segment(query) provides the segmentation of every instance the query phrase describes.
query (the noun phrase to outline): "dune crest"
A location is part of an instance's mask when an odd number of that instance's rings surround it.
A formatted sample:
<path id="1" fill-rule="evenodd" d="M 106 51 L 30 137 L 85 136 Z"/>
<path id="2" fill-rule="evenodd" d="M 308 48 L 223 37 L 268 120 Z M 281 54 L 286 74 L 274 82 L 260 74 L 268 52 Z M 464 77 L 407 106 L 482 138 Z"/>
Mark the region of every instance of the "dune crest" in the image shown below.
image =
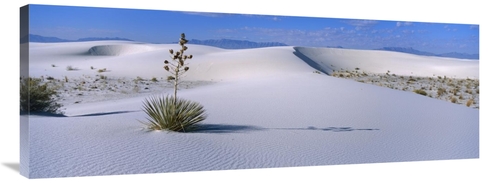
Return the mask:
<path id="1" fill-rule="evenodd" d="M 329 75 L 334 71 L 345 70 L 354 70 L 357 68 L 363 71 L 382 74 L 389 72 L 399 75 L 431 77 L 444 76 L 459 78 L 479 78 L 479 64 L 478 60 L 459 59 L 428 56 L 423 56 L 397 52 L 376 50 L 357 50 L 333 48 L 294 47 L 295 55 L 302 59 L 312 67 Z"/>

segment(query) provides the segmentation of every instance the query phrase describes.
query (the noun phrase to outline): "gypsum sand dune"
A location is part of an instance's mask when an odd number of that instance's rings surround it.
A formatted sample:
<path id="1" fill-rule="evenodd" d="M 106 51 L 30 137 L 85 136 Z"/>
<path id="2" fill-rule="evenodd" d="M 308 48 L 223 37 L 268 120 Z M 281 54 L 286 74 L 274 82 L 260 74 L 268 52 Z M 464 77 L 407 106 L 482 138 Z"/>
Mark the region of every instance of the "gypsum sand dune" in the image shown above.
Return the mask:
<path id="1" fill-rule="evenodd" d="M 394 89 L 415 92 L 424 91 L 426 96 L 478 108 L 479 104 L 479 80 L 473 78 L 478 78 L 478 61 L 421 56 L 395 52 L 374 50 L 356 50 L 329 48 L 281 47 L 237 50 L 226 50 L 207 46 L 193 45 L 193 52 L 199 54 L 191 65 L 196 71 L 189 74 L 185 79 L 197 84 L 201 80 L 213 82 L 225 80 L 243 79 L 253 77 L 265 77 L 300 72 L 310 72 L 319 69 L 332 76 L 355 79 L 356 81 L 374 84 Z M 154 67 L 157 62 L 163 58 L 167 49 L 178 45 L 154 45 L 123 41 L 114 42 L 98 41 L 97 42 L 84 43 L 85 47 L 78 44 L 65 44 L 64 49 L 56 44 L 34 44 L 34 48 L 49 48 L 60 51 L 51 53 L 53 55 L 69 55 L 76 53 L 76 48 L 102 54 L 100 56 L 76 55 L 87 58 L 83 61 L 93 69 L 82 69 L 75 67 L 78 72 L 67 72 L 61 68 L 55 73 L 56 67 L 49 68 L 51 74 L 63 76 L 59 80 L 67 80 L 68 75 L 78 78 L 77 74 L 83 74 L 77 79 L 80 83 L 73 86 L 77 93 L 72 95 L 82 96 L 81 88 L 101 91 L 107 87 L 109 93 L 119 95 L 126 93 L 139 93 L 154 88 L 146 85 L 142 82 L 138 84 L 136 80 L 146 80 L 155 78 L 162 82 L 166 72 L 161 67 Z M 99 86 L 93 85 L 84 86 L 88 79 L 94 77 L 98 80 L 107 77 L 111 78 L 118 75 L 123 77 L 113 79 L 121 81 L 113 83 L 112 79 L 100 82 Z M 58 88 L 64 88 L 63 92 L 72 92 L 73 90 L 64 87 L 64 83 L 60 83 Z M 34 58 L 38 58 L 38 50 L 34 49 Z M 84 102 L 89 99 L 80 99 L 72 102 Z M 414 80 L 426 77 L 427 79 L 416 81 Z M 96 67 L 96 65 L 104 65 L 108 67 Z M 136 72 L 140 70 L 148 70 L 148 72 Z M 44 49 L 43 55 L 50 50 Z M 104 44 L 95 46 L 89 43 L 98 44 Z M 139 73 L 133 77 L 131 73 Z M 49 59 L 55 62 L 59 59 Z M 434 73 L 444 74 L 438 76 Z M 293 49 L 293 55 L 289 54 Z M 106 72 L 96 72 L 102 70 Z"/>
<path id="2" fill-rule="evenodd" d="M 145 114 L 139 109 L 145 96 L 132 96 L 110 101 L 103 100 L 66 106 L 67 117 L 31 116 L 30 121 L 31 154 L 30 169 L 32 178 L 168 172 L 210 170 L 306 166 L 341 164 L 475 158 L 479 157 L 478 148 L 478 110 L 414 94 L 313 73 L 317 69 L 293 59 L 295 64 L 286 65 L 287 61 L 293 58 L 293 49 L 279 48 L 283 51 L 271 58 L 260 60 L 283 64 L 276 69 L 253 75 L 250 71 L 232 78 L 207 85 L 185 89 L 179 92 L 179 96 L 201 102 L 210 113 L 200 132 L 188 134 L 156 132 L 146 132 L 139 120 L 145 118 Z M 223 62 L 208 61 L 211 65 L 220 64 L 231 69 L 223 74 L 206 70 L 191 78 L 201 77 L 206 74 L 206 78 L 229 77 L 238 71 L 246 69 L 233 59 L 246 57 L 244 53 L 257 54 L 261 51 L 273 52 L 269 49 L 242 50 L 233 55 L 228 51 L 207 53 L 205 58 L 223 56 Z M 89 57 L 100 61 L 120 61 L 124 65 L 134 62 L 136 58 L 148 56 L 155 51 L 144 54 L 139 53 L 113 57 Z M 121 77 L 118 69 L 114 68 L 109 72 L 104 72 L 108 78 Z M 76 79 L 84 72 L 96 73 L 92 70 L 67 71 L 59 69 L 56 73 L 64 74 L 68 72 L 81 74 Z M 259 63 L 248 60 L 246 64 Z M 259 69 L 258 65 L 252 65 L 253 69 Z M 136 78 L 135 73 L 127 78 Z M 297 69 L 292 72 L 287 68 Z"/>

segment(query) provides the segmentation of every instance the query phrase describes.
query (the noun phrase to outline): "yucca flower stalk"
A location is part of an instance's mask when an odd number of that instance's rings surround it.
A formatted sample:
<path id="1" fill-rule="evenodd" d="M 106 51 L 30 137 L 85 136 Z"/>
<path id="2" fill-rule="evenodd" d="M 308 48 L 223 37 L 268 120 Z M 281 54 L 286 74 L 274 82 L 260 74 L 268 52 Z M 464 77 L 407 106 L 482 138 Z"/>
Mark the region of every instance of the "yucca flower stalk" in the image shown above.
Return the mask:
<path id="1" fill-rule="evenodd" d="M 177 99 L 177 93 L 179 82 L 180 77 L 184 74 L 189 70 L 188 64 L 186 62 L 187 59 L 191 59 L 194 57 L 191 55 L 185 55 L 185 51 L 189 48 L 188 47 L 184 45 L 189 41 L 185 39 L 185 35 L 183 32 L 179 40 L 179 44 L 182 48 L 178 51 L 174 52 L 174 50 L 170 49 L 169 52 L 172 56 L 170 57 L 173 59 L 172 62 L 165 60 L 164 63 L 165 64 L 164 69 L 172 75 L 168 77 L 169 81 L 173 82 L 174 86 L 174 103 Z"/>

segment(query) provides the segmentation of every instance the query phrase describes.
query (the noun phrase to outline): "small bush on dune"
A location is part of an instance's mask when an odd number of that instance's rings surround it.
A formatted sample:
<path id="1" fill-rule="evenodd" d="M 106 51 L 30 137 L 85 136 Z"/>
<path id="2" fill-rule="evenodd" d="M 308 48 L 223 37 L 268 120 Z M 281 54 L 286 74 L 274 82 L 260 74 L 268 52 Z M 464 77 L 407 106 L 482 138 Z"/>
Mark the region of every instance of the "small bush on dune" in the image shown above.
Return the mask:
<path id="1" fill-rule="evenodd" d="M 70 71 L 79 70 L 75 67 L 71 66 L 67 66 L 66 69 L 68 71 Z"/>
<path id="2" fill-rule="evenodd" d="M 467 107 L 470 107 L 474 102 L 474 100 L 473 99 L 469 99 L 466 104 Z"/>
<path id="3" fill-rule="evenodd" d="M 106 68 L 102 68 L 104 69 L 98 69 L 97 71 L 98 73 L 107 72 Z"/>
<path id="4" fill-rule="evenodd" d="M 458 99 L 454 97 L 451 97 L 450 101 L 453 103 L 457 103 L 458 101 Z"/>
<path id="5" fill-rule="evenodd" d="M 195 130 L 198 123 L 206 119 L 206 115 L 203 106 L 196 102 L 191 101 L 170 96 L 162 97 L 164 96 L 157 96 L 147 99 L 143 104 L 143 110 L 148 116 L 146 124 L 151 130 L 164 130 L 180 132 L 187 132 Z"/>
<path id="6" fill-rule="evenodd" d="M 414 90 L 415 93 L 420 94 L 425 96 L 428 94 L 423 90 L 417 89 L 419 90 Z"/>
<path id="7" fill-rule="evenodd" d="M 59 108 L 63 106 L 57 103 L 54 98 L 57 93 L 55 89 L 50 87 L 46 84 L 42 84 L 42 80 L 37 78 L 33 78 L 29 77 L 30 78 L 25 78 L 21 79 L 20 88 L 20 108 L 21 112 L 41 112 L 56 113 L 60 113 Z"/>
<path id="8" fill-rule="evenodd" d="M 447 93 L 445 89 L 443 88 L 438 88 L 437 94 L 439 95 L 437 96 L 441 96 L 446 93 Z"/>

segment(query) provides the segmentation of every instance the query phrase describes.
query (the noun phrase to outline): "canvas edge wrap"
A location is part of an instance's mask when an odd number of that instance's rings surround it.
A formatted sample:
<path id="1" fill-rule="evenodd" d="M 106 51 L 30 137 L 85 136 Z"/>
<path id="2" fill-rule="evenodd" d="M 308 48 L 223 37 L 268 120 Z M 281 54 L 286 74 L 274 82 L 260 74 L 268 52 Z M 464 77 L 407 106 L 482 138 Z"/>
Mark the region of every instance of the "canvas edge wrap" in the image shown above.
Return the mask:
<path id="1" fill-rule="evenodd" d="M 25 78 L 29 77 L 29 16 L 29 4 L 24 6 L 20 7 L 20 78 Z M 20 118 L 20 174 L 26 177 L 29 177 L 30 148 L 29 145 L 30 141 L 29 136 L 29 111 L 27 115 L 21 115 Z"/>

